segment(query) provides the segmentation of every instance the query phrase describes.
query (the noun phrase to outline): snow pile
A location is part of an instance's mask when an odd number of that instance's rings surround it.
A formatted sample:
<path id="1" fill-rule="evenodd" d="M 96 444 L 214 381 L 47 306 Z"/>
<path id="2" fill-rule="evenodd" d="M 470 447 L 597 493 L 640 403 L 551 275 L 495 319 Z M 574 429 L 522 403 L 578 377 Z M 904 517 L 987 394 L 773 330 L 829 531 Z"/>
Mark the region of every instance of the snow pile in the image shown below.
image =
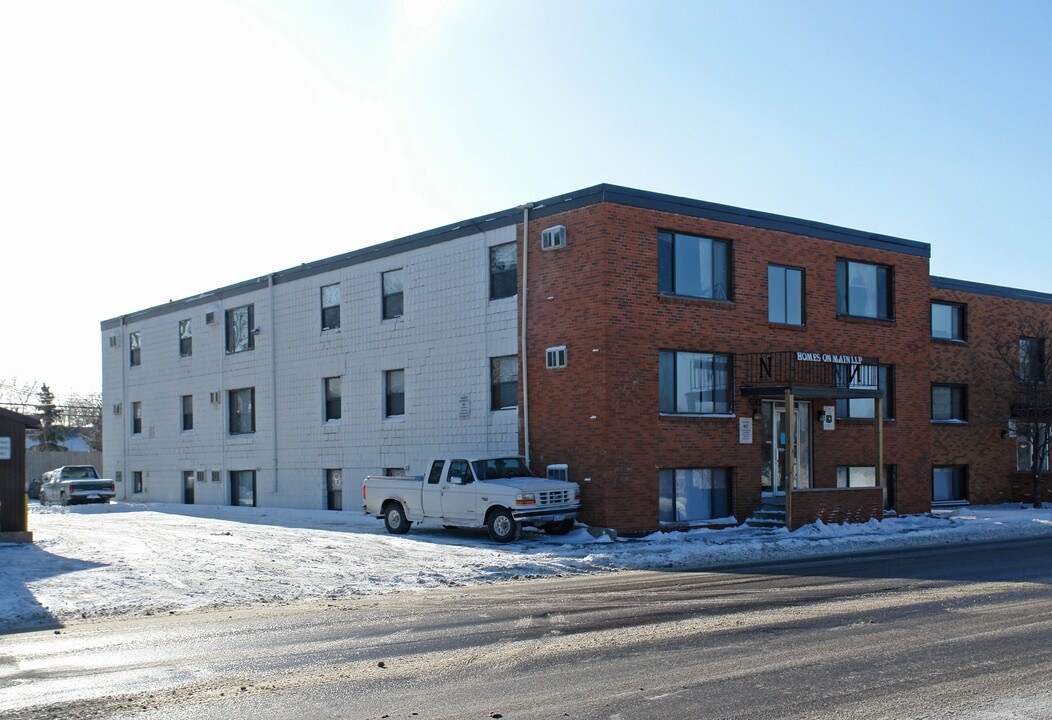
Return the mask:
<path id="1" fill-rule="evenodd" d="M 380 520 L 355 513 L 262 508 L 121 503 L 70 508 L 30 506 L 30 522 L 36 545 L 0 545 L 0 630 L 102 616 L 144 614 L 322 598 L 358 596 L 518 579 L 634 569 L 686 569 L 860 551 L 877 547 L 886 549 L 1052 535 L 1052 507 L 1039 510 L 1009 506 L 963 508 L 940 516 L 912 516 L 854 525 L 809 525 L 794 532 L 737 528 L 654 534 L 636 540 L 596 538 L 581 527 L 560 538 L 528 530 L 520 541 L 503 546 L 490 541 L 484 532 L 415 526 L 407 536 L 388 535 Z"/>

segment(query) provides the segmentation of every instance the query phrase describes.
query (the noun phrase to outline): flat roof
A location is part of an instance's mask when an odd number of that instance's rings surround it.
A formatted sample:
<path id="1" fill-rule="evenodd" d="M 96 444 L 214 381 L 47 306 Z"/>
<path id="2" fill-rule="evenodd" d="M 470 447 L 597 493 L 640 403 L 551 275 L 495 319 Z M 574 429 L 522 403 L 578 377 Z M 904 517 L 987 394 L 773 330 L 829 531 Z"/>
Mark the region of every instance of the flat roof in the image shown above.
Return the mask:
<path id="1" fill-rule="evenodd" d="M 817 238 L 871 248 L 893 251 L 926 258 L 930 256 L 930 244 L 780 215 L 608 184 L 598 185 L 535 202 L 530 212 L 530 220 L 605 202 Z M 101 330 L 119 327 L 122 322 L 137 321 L 167 314 L 266 287 L 272 277 L 275 285 L 430 246 L 462 237 L 517 224 L 522 218 L 521 206 L 443 226 L 350 252 L 296 266 L 185 298 L 102 321 Z"/>
<path id="2" fill-rule="evenodd" d="M 1052 304 L 1052 294 L 1034 291 L 954 279 L 943 277 L 931 276 L 929 285 L 933 288 L 961 292 L 972 293 L 1018 300 L 1022 300 L 1048 304 Z"/>

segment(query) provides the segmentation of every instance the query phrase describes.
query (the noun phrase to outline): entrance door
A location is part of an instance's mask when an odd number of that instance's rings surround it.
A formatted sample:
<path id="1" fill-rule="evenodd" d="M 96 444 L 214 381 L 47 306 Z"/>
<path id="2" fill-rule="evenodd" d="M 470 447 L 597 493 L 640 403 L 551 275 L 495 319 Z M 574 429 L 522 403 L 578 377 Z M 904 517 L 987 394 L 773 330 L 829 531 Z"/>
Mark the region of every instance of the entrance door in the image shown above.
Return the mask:
<path id="1" fill-rule="evenodd" d="M 763 450 L 762 493 L 768 496 L 784 496 L 787 475 L 785 462 L 786 456 L 786 407 L 784 402 L 764 401 L 762 407 L 763 429 Z M 806 401 L 795 402 L 793 413 L 795 432 L 795 461 L 796 479 L 795 488 L 807 488 L 811 486 L 811 403 Z"/>
<path id="2" fill-rule="evenodd" d="M 195 488 L 194 484 L 195 476 L 195 471 L 183 471 L 183 500 L 184 504 L 194 504 L 194 492 Z"/>

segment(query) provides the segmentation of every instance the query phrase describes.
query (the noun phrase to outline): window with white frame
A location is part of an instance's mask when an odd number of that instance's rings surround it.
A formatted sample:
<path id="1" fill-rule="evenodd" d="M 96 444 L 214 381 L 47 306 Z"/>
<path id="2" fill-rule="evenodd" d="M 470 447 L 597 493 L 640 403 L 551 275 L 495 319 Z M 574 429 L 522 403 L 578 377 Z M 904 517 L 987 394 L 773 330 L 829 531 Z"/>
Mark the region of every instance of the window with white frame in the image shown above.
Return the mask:
<path id="1" fill-rule="evenodd" d="M 557 346 L 546 349 L 546 369 L 558 369 L 567 367 L 567 351 L 565 346 Z"/>
<path id="2" fill-rule="evenodd" d="M 254 305 L 249 304 L 228 310 L 225 314 L 226 346 L 226 353 L 237 353 L 254 349 Z"/>
<path id="3" fill-rule="evenodd" d="M 516 273 L 517 267 L 516 246 L 514 242 L 494 246 L 489 249 L 490 255 L 490 299 L 492 300 L 516 296 L 517 291 L 517 280 Z"/>
<path id="4" fill-rule="evenodd" d="M 385 417 L 402 417 L 405 413 L 405 373 L 403 369 L 389 370 L 385 372 Z"/>
<path id="5" fill-rule="evenodd" d="M 511 355 L 491 358 L 491 410 L 498 410 L 516 408 L 518 404 L 518 367 L 517 356 Z"/>
<path id="6" fill-rule="evenodd" d="M 323 418 L 326 422 L 340 420 L 342 416 L 342 381 L 341 377 L 331 377 L 323 379 L 324 405 L 324 413 Z"/>
<path id="7" fill-rule="evenodd" d="M 837 281 L 837 315 L 881 319 L 892 319 L 892 269 L 886 266 L 841 259 L 836 260 Z"/>
<path id="8" fill-rule="evenodd" d="M 397 318 L 403 316 L 403 273 L 402 268 L 382 273 L 382 319 L 389 319 Z"/>
<path id="9" fill-rule="evenodd" d="M 731 515 L 731 478 L 732 472 L 730 468 L 686 468 L 682 469 L 662 469 L 659 473 L 659 519 L 661 523 L 681 523 L 726 518 Z"/>
<path id="10" fill-rule="evenodd" d="M 731 276 L 730 242 L 706 237 L 661 231 L 658 235 L 658 260 L 659 292 L 677 295 L 719 300 L 731 300 Z"/>
<path id="11" fill-rule="evenodd" d="M 320 292 L 321 314 L 321 328 L 323 331 L 328 330 L 339 329 L 341 325 L 340 305 L 341 299 L 340 285 L 337 283 L 320 287 Z"/>
<path id="12" fill-rule="evenodd" d="M 702 414 L 728 414 L 733 412 L 732 384 L 732 360 L 729 354 L 664 351 L 659 352 L 659 409 L 661 413 Z"/>

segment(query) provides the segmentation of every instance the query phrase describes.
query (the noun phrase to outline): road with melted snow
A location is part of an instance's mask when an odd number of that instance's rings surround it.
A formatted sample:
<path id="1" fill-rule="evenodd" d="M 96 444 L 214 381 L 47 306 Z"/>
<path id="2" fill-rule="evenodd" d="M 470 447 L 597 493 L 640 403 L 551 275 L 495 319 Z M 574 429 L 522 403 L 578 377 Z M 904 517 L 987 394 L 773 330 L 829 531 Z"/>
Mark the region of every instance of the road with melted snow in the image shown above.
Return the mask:
<path id="1" fill-rule="evenodd" d="M 631 572 L 274 607 L 71 624 L 63 629 L 0 636 L 0 716 L 7 718 L 377 718 L 679 718 L 960 718 L 982 720 L 1052 717 L 1052 538 L 688 572 Z"/>

